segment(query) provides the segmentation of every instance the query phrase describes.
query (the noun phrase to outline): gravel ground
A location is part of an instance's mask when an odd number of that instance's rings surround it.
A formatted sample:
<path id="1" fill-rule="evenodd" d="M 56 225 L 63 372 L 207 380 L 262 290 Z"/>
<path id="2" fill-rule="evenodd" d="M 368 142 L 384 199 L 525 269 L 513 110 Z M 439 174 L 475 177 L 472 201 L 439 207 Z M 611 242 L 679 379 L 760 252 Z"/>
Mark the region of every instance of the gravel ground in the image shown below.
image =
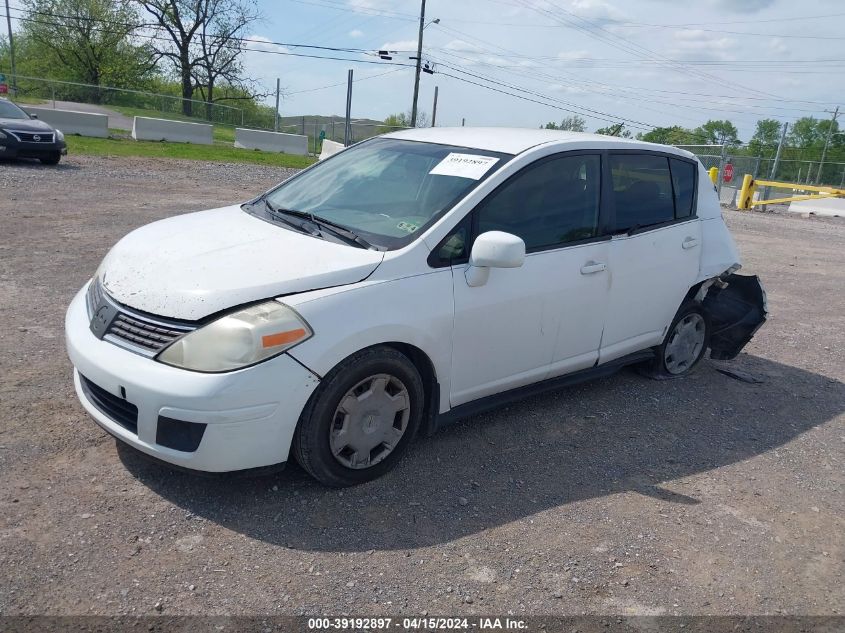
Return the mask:
<path id="1" fill-rule="evenodd" d="M 4 614 L 493 614 L 842 614 L 845 519 L 845 222 L 726 211 L 750 270 L 765 278 L 772 317 L 733 366 L 763 381 L 751 384 L 722 375 L 709 360 L 689 377 L 671 382 L 650 381 L 632 372 L 533 398 L 463 422 L 415 444 L 396 470 L 378 481 L 340 492 L 318 486 L 294 465 L 273 477 L 204 479 L 163 468 L 118 445 L 86 417 L 74 394 L 63 344 L 63 311 L 111 245 L 132 228 L 177 213 L 242 200 L 286 176 L 282 170 L 254 166 L 156 160 L 71 157 L 57 169 L 31 164 L 0 164 L 0 540 L 0 610 Z"/>

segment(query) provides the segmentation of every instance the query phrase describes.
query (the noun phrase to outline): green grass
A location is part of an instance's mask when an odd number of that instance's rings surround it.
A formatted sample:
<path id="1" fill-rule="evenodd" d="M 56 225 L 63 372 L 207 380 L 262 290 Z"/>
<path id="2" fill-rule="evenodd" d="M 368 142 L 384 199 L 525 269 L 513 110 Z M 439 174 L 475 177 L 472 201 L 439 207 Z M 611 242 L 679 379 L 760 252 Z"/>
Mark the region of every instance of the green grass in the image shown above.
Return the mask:
<path id="1" fill-rule="evenodd" d="M 196 145 L 176 143 L 137 141 L 126 138 L 95 138 L 75 136 L 67 136 L 68 154 L 73 155 L 114 156 L 125 156 L 184 159 L 217 162 L 233 162 L 292 168 L 304 168 L 313 163 L 314 159 L 310 157 L 264 152 L 234 148 L 230 145 Z"/>

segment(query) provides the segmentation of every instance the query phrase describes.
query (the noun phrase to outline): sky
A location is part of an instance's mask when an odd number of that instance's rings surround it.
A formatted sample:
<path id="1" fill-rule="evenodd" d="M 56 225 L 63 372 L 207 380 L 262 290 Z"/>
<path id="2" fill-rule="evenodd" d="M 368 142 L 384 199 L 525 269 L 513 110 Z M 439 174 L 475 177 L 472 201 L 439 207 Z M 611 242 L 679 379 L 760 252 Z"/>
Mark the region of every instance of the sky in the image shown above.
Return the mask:
<path id="1" fill-rule="evenodd" d="M 759 118 L 791 122 L 802 116 L 829 118 L 834 107 L 845 105 L 845 0 L 498 0 L 427 0 L 423 58 L 436 72 L 421 75 L 419 109 L 430 116 L 435 86 L 439 87 L 437 125 L 536 127 L 575 114 L 587 119 L 587 131 L 623 122 L 634 133 L 660 126 L 696 127 L 709 119 L 729 119 L 738 127 L 740 139 L 748 142 Z M 352 117 L 379 119 L 411 109 L 417 39 L 421 0 L 255 0 L 264 19 L 249 26 L 245 72 L 271 94 L 279 77 L 283 92 L 280 109 L 283 116 L 345 114 L 347 70 L 354 69 Z M 394 51 L 389 61 L 378 58 L 378 50 Z M 20 0 L 10 0 L 14 12 L 19 14 Z M 315 59 L 306 56 L 335 57 L 343 59 Z"/>
<path id="2" fill-rule="evenodd" d="M 577 113 L 587 119 L 588 130 L 625 121 L 634 133 L 654 126 L 679 125 L 692 128 L 710 119 L 730 119 L 739 129 L 741 139 L 747 141 L 760 117 L 791 121 L 802 116 L 825 117 L 845 96 L 845 2 L 839 0 L 549 0 L 427 0 L 426 22 L 439 18 L 424 30 L 423 59 L 434 64 L 435 74 L 422 74 L 419 107 L 430 115 L 435 85 L 439 87 L 437 125 L 480 125 L 534 127 Z M 354 69 L 352 117 L 381 119 L 411 109 L 414 69 L 380 60 L 374 52 L 383 49 L 394 51 L 392 63 L 414 64 L 420 6 L 420 0 L 258 0 L 265 19 L 252 27 L 250 48 L 245 60 L 248 74 L 273 90 L 278 76 L 284 93 L 280 108 L 283 115 L 344 114 L 347 69 Z M 260 51 L 341 57 L 375 63 L 309 59 Z M 367 50 L 370 54 L 297 47 L 293 44 Z M 522 99 L 469 82 L 520 95 Z"/>

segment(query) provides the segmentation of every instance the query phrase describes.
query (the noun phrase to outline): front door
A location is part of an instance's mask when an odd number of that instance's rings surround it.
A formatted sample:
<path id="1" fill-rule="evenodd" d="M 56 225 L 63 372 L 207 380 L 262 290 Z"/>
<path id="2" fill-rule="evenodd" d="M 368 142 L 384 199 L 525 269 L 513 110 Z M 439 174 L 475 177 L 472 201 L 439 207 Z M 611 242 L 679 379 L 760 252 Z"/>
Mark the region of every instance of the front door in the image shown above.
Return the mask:
<path id="1" fill-rule="evenodd" d="M 597 359 L 609 289 L 608 257 L 609 241 L 598 236 L 601 181 L 601 158 L 599 154 L 564 154 L 542 159 L 513 176 L 489 196 L 473 212 L 474 235 L 494 230 L 515 234 L 526 242 L 527 257 L 521 268 L 491 270 L 487 283 L 473 288 L 466 283 L 466 263 L 452 266 L 455 312 L 450 403 L 452 407 L 483 397 L 542 380 L 552 374 L 561 374 L 593 365 Z"/>

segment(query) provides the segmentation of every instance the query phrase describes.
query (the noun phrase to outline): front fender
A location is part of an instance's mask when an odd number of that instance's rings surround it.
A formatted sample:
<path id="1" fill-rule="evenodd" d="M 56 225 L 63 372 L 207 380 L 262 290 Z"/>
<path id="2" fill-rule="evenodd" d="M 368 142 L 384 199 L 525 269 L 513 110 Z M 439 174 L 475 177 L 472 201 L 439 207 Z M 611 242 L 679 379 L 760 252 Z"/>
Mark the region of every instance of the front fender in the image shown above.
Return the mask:
<path id="1" fill-rule="evenodd" d="M 420 275 L 383 282 L 358 284 L 337 289 L 337 292 L 321 292 L 285 297 L 285 303 L 296 309 L 315 331 L 312 338 L 289 351 L 290 355 L 319 376 L 324 376 L 343 360 L 361 349 L 384 343 L 403 343 L 420 349 L 430 360 L 442 392 L 449 393 L 454 304 L 453 299 L 451 269 L 445 268 Z M 441 407 L 448 404 L 448 398 L 441 398 Z"/>

